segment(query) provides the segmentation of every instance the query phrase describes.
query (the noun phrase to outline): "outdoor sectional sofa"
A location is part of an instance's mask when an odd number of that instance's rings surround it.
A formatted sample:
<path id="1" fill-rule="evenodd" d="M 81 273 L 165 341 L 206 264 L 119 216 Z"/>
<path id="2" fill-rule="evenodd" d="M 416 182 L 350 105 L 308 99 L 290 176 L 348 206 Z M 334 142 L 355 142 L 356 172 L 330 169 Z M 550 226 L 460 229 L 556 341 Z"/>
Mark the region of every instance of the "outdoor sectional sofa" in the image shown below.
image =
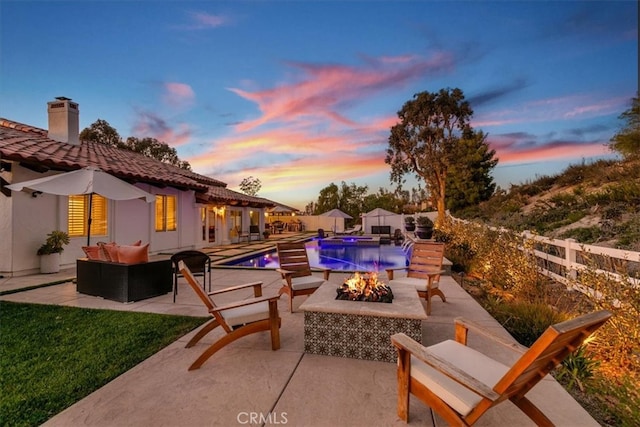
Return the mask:
<path id="1" fill-rule="evenodd" d="M 391 230 L 391 226 L 387 225 L 383 225 L 385 226 L 372 226 L 371 229 L 372 229 L 371 234 L 376 235 L 380 235 L 380 242 L 383 243 L 390 243 L 392 236 Z"/>
<path id="2" fill-rule="evenodd" d="M 147 253 L 148 245 L 142 246 L 138 245 L 120 246 L 112 244 L 115 248 L 109 251 L 102 247 L 100 253 L 94 249 L 96 247 L 83 248 L 90 258 L 77 259 L 77 292 L 120 302 L 133 302 L 157 296 L 171 292 L 173 288 L 173 272 L 170 258 L 162 258 L 150 260 Z M 125 255 L 118 259 L 118 249 Z"/>

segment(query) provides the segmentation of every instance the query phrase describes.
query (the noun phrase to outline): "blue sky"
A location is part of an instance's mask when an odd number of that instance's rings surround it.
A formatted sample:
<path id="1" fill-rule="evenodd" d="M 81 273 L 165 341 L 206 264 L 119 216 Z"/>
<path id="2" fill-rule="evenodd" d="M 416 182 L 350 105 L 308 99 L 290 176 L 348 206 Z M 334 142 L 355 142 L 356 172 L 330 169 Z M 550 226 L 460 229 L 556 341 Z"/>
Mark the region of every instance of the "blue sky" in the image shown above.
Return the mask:
<path id="1" fill-rule="evenodd" d="M 622 124 L 618 119 L 638 90 L 638 3 L 634 1 L 498 1 L 198 1 L 1 1 L 0 6 L 0 116 L 46 129 L 46 102 L 63 95 L 79 103 L 81 130 L 100 118 L 109 122 L 122 136 L 155 137 L 176 148 L 181 158 L 190 162 L 195 171 L 223 181 L 235 190 L 244 177 L 254 176 L 263 182 L 259 195 L 300 208 L 317 199 L 319 190 L 332 183 L 368 185 L 371 192 L 389 186 L 389 167 L 384 162 L 389 131 L 397 118 L 396 112 L 417 92 L 459 87 L 474 110 L 472 126 L 489 134 L 488 141 L 501 161 L 492 175 L 501 188 L 561 172 L 568 164 L 611 156 L 605 145 Z"/>

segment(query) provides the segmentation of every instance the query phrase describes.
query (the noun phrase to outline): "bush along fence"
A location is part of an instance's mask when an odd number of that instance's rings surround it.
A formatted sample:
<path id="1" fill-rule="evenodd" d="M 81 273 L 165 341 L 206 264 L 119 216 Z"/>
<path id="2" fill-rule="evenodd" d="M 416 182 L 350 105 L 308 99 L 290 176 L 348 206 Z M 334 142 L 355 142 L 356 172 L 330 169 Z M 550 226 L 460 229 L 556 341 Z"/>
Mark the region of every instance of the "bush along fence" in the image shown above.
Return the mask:
<path id="1" fill-rule="evenodd" d="M 452 220 L 442 228 L 447 239 L 457 239 L 452 246 L 453 250 L 461 253 L 457 255 L 477 258 L 471 267 L 475 270 L 485 270 L 483 275 L 490 274 L 489 270 L 500 264 L 527 261 L 535 261 L 536 271 L 568 287 L 596 297 L 598 293 L 584 283 L 584 276 L 591 278 L 592 274 L 602 275 L 604 280 L 617 282 L 635 288 L 640 287 L 640 252 L 631 251 L 584 244 L 579 243 L 573 239 L 562 240 L 545 237 L 527 231 L 517 233 L 507 229 L 491 227 L 469 221 L 448 217 Z M 517 247 L 522 254 L 509 253 L 508 247 Z M 508 273 L 514 269 L 523 268 L 512 266 L 505 269 Z M 506 252 L 509 259 L 503 259 Z M 517 280 L 523 280 L 522 275 Z M 455 231 L 460 227 L 464 229 Z"/>
<path id="2" fill-rule="evenodd" d="M 533 252 L 538 259 L 541 273 L 561 283 L 587 293 L 593 292 L 593 289 L 585 288 L 580 282 L 580 276 L 588 271 L 603 275 L 617 282 L 626 283 L 633 287 L 640 286 L 640 252 L 636 252 L 590 245 L 581 244 L 572 239 L 562 240 L 543 237 L 527 231 L 522 233 L 525 238 L 535 241 Z"/>

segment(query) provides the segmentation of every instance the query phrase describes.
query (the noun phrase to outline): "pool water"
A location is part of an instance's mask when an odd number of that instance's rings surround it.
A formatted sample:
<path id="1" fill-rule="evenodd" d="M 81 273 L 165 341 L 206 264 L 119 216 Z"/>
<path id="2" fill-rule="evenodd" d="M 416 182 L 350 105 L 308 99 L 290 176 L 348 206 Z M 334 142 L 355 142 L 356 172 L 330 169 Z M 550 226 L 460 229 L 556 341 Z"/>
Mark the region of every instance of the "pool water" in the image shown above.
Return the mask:
<path id="1" fill-rule="evenodd" d="M 339 271 L 382 271 L 386 268 L 403 267 L 408 265 L 408 256 L 400 246 L 390 245 L 368 246 L 340 245 L 320 246 L 317 241 L 306 242 L 307 253 L 311 267 L 321 267 Z M 260 268 L 279 268 L 278 252 L 274 251 L 264 254 L 255 256 L 251 258 L 232 262 L 225 265 L 231 265 Z"/>

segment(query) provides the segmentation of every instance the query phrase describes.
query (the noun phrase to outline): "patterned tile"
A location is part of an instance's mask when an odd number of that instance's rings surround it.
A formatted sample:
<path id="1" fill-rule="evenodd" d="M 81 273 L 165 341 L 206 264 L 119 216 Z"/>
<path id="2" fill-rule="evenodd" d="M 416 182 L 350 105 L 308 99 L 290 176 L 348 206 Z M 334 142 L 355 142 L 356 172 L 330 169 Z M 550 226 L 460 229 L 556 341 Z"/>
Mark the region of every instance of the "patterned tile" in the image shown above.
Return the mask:
<path id="1" fill-rule="evenodd" d="M 422 338 L 421 325 L 421 320 L 347 314 L 305 311 L 304 322 L 304 351 L 309 353 L 350 358 L 389 362 L 394 363 L 396 359 L 396 352 L 390 341 L 390 336 L 401 331 L 421 343 Z"/>

